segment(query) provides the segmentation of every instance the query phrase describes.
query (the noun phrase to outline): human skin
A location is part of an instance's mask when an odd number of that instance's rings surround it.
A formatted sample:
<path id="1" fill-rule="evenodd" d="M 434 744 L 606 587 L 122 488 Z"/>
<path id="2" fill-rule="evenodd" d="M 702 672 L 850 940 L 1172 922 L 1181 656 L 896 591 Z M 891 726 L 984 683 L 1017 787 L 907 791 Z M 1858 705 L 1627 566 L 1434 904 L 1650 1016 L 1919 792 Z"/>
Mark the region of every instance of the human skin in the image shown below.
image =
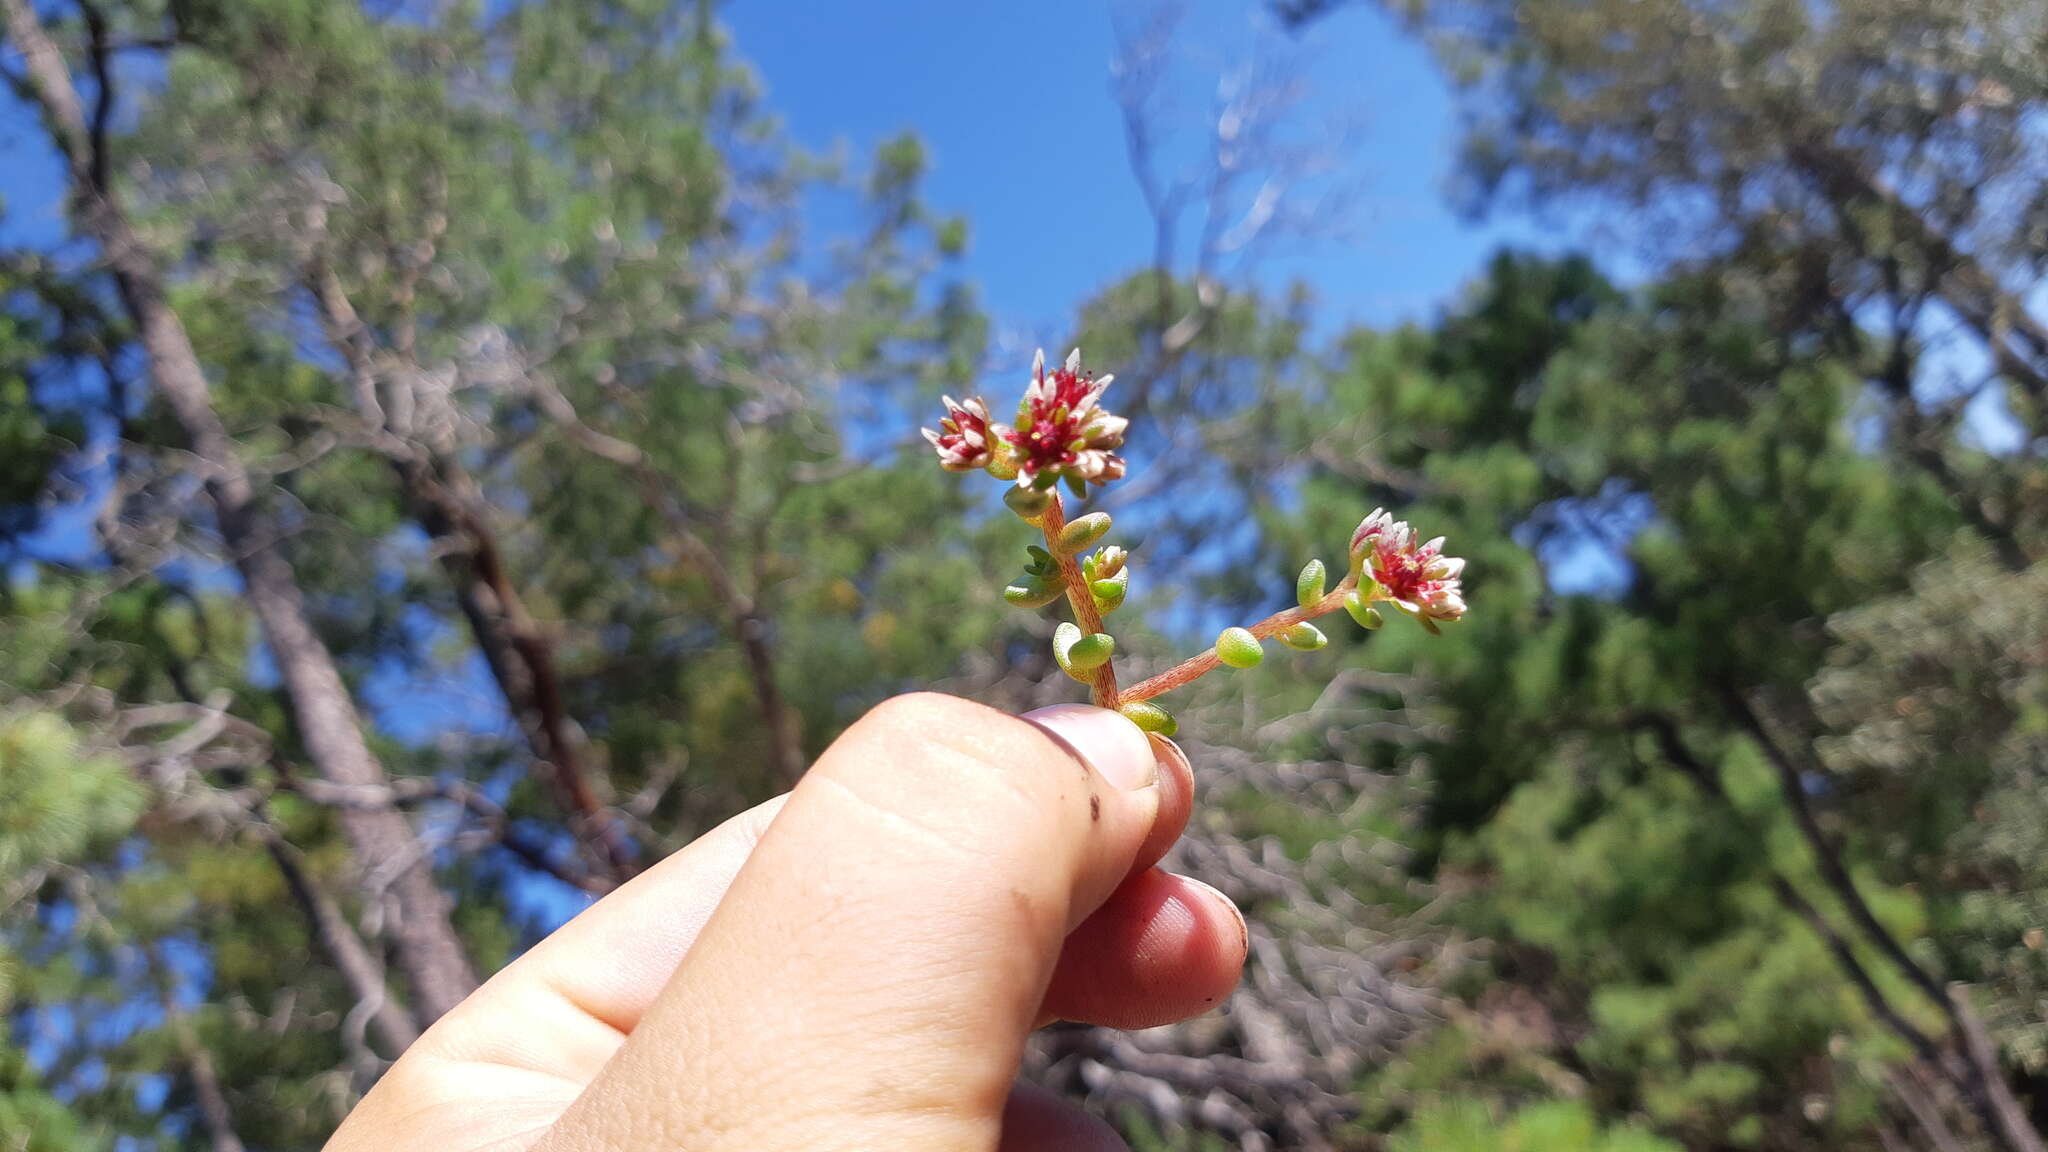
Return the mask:
<path id="1" fill-rule="evenodd" d="M 1215 1006 L 1235 984 L 1246 953 L 1244 920 L 1219 892 L 1155 866 L 1186 823 L 1193 795 L 1189 763 L 1174 745 L 1107 711 L 1067 704 L 1018 718 L 944 695 L 916 694 L 887 701 L 846 730 L 790 794 L 739 815 L 610 894 L 506 968 L 434 1026 L 396 1062 L 329 1141 L 328 1152 L 654 1152 L 658 1150 L 1093 1150 L 1125 1147 L 1105 1124 L 1015 1078 L 1031 1030 L 1060 1019 L 1137 1029 L 1185 1019 Z"/>

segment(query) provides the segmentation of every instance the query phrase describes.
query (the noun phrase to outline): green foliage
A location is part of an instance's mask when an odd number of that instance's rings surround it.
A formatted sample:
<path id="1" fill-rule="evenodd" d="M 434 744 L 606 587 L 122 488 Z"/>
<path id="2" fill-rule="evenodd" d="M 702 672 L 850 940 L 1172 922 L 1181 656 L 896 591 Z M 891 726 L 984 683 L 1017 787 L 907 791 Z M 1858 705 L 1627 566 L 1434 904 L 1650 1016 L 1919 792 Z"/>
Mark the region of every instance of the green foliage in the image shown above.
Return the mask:
<path id="1" fill-rule="evenodd" d="M 1682 1147 L 1633 1126 L 1603 1127 L 1590 1109 L 1577 1101 L 1555 1101 L 1527 1106 L 1500 1121 L 1482 1100 L 1452 1099 L 1426 1107 L 1389 1142 L 1390 1152 L 1677 1152 Z"/>
<path id="2" fill-rule="evenodd" d="M 74 859 L 92 847 L 127 831 L 142 809 L 142 791 L 115 757 L 86 752 L 75 732 L 59 717 L 43 711 L 0 717 L 0 882 L 11 882 L 33 868 Z"/>

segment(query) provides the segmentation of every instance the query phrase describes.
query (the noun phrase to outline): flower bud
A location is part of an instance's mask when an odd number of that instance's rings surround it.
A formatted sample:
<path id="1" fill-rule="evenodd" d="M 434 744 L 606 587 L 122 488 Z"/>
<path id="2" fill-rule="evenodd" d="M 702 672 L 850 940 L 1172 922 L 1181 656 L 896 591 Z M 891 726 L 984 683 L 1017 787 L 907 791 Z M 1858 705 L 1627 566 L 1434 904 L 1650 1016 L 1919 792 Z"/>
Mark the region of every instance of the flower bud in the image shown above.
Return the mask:
<path id="1" fill-rule="evenodd" d="M 991 424 L 985 402 L 976 396 L 962 402 L 949 396 L 941 398 L 948 414 L 939 422 L 939 429 L 923 429 L 922 434 L 933 447 L 942 466 L 949 471 L 963 472 L 981 470 L 991 464 L 993 443 L 1007 434 L 1009 430 L 1000 425 Z"/>
<path id="2" fill-rule="evenodd" d="M 1222 663 L 1232 668 L 1245 669 L 1258 665 L 1263 660 L 1263 650 L 1257 637 L 1247 629 L 1240 627 L 1232 627 L 1224 630 L 1219 636 L 1215 644 L 1216 654 Z"/>
<path id="3" fill-rule="evenodd" d="M 1302 651 L 1313 651 L 1323 648 L 1328 642 L 1327 637 L 1312 624 L 1305 621 L 1293 625 L 1279 634 L 1278 639 L 1288 647 Z"/>
<path id="4" fill-rule="evenodd" d="M 1297 579 L 1296 590 L 1298 603 L 1303 607 L 1310 607 L 1321 600 L 1325 594 L 1326 582 L 1326 569 L 1321 559 L 1312 559 L 1301 571 Z"/>
<path id="5" fill-rule="evenodd" d="M 1067 524 L 1059 534 L 1058 542 L 1061 549 L 1070 554 L 1079 552 L 1093 544 L 1109 531 L 1112 523 L 1111 518 L 1107 513 L 1095 512 L 1080 517 Z"/>
<path id="6" fill-rule="evenodd" d="M 1048 493 L 1027 487 L 1012 487 L 1005 492 L 1004 503 L 1017 515 L 1028 522 L 1036 522 L 1052 499 Z"/>
<path id="7" fill-rule="evenodd" d="M 1125 549 L 1114 545 L 1103 547 L 1083 561 L 1083 570 L 1085 578 L 1091 581 L 1115 577 L 1123 572 L 1128 554 Z"/>
<path id="8" fill-rule="evenodd" d="M 1169 713 L 1149 701 L 1134 701 L 1121 706 L 1118 711 L 1142 730 L 1169 737 L 1177 733 L 1178 727 L 1176 719 Z"/>

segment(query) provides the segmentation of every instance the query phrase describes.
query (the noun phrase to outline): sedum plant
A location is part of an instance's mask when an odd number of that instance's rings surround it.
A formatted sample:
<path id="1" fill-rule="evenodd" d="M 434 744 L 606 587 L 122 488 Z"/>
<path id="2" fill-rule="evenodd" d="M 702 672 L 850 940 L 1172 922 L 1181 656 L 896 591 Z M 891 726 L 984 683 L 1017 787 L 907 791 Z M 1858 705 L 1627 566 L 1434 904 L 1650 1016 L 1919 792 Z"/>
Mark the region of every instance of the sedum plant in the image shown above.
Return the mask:
<path id="1" fill-rule="evenodd" d="M 1056 628 L 1052 653 L 1063 671 L 1090 686 L 1094 705 L 1117 710 L 1146 730 L 1171 736 L 1178 724 L 1154 699 L 1220 668 L 1249 669 L 1262 663 L 1267 639 L 1300 651 L 1320 650 L 1328 640 L 1312 621 L 1342 610 L 1364 629 L 1382 627 L 1381 602 L 1414 619 L 1433 634 L 1466 611 L 1461 588 L 1462 559 L 1443 554 L 1443 537 L 1419 543 L 1410 525 L 1376 509 L 1351 534 L 1346 571 L 1333 587 L 1322 560 L 1311 560 L 1296 577 L 1296 606 L 1251 624 L 1226 628 L 1209 649 L 1135 685 L 1120 686 L 1115 668 L 1116 642 L 1104 621 L 1126 601 L 1132 574 L 1126 549 L 1104 542 L 1113 525 L 1110 515 L 1098 511 L 1068 519 L 1060 485 L 1078 499 L 1126 474 L 1126 462 L 1117 455 L 1129 422 L 1101 405 L 1113 376 L 1085 373 L 1076 348 L 1061 367 L 1050 371 L 1040 350 L 1012 426 L 995 422 L 984 399 L 943 399 L 947 411 L 938 429 L 923 429 L 944 469 L 985 473 L 1014 484 L 1004 498 L 1011 511 L 1041 529 L 1044 543 L 1031 545 L 1023 575 L 1003 591 L 1007 602 L 1032 611 L 1065 599 L 1074 617 Z"/>

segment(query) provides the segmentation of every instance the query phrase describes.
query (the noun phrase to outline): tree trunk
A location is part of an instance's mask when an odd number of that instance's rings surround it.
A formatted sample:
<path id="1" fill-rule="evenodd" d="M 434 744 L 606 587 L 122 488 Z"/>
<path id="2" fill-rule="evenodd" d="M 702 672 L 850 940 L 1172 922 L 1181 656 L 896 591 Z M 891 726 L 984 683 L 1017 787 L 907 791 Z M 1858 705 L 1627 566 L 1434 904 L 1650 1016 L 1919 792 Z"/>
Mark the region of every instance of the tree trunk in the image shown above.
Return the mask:
<path id="1" fill-rule="evenodd" d="M 540 769 L 544 769 L 570 829 L 595 870 L 591 877 L 599 891 L 631 878 L 636 869 L 631 846 L 620 823 L 607 812 L 588 780 L 581 743 L 567 714 L 551 645 L 525 608 L 488 520 L 488 507 L 472 478 L 459 463 L 384 426 L 383 409 L 376 399 L 375 342 L 331 268 L 316 261 L 307 283 L 318 303 L 329 339 L 348 363 L 356 384 L 359 413 L 374 433 L 387 434 L 395 440 L 387 449 L 410 515 L 428 535 L 479 650 Z"/>
<path id="2" fill-rule="evenodd" d="M 307 920 L 311 932 L 342 977 L 359 1009 L 370 1011 L 369 1025 L 386 1051 L 381 1055 L 393 1060 L 418 1038 L 419 1028 L 402 1007 L 389 996 L 381 966 L 363 942 L 340 908 L 305 870 L 295 852 L 272 827 L 258 825 L 264 834 L 266 848 Z"/>
<path id="3" fill-rule="evenodd" d="M 330 652 L 312 627 L 299 585 L 259 507 L 253 485 L 210 399 L 209 388 L 182 323 L 168 303 L 156 268 L 98 174 L 105 167 L 66 65 L 26 0 L 1 0 L 10 37 L 25 58 L 28 83 L 68 164 L 75 211 L 85 231 L 97 241 L 144 347 L 152 378 L 206 469 L 206 487 L 226 543 L 277 664 L 299 733 L 315 767 L 334 783 L 382 787 L 387 777 L 362 736 L 360 718 Z M 477 984 L 453 925 L 449 900 L 435 883 L 427 850 L 402 813 L 388 808 L 339 812 L 338 818 L 365 873 L 366 898 L 393 903 L 392 938 L 417 1016 L 430 1021 L 456 1006 Z"/>
<path id="4" fill-rule="evenodd" d="M 1950 1040 L 1962 1074 L 1960 1085 L 1996 1142 L 2011 1152 L 2047 1152 L 2041 1137 L 2012 1094 L 1995 1051 L 1978 1029 L 1974 1037 L 1963 1002 L 1908 954 L 1903 943 L 1884 926 L 1858 890 L 1836 846 L 1827 837 L 1811 807 L 1797 766 L 1765 725 L 1762 717 L 1739 690 L 1727 685 L 1720 690 L 1728 715 L 1753 739 L 1775 771 L 1781 795 L 1804 842 L 1815 859 L 1818 874 L 1860 930 L 1897 971 L 1942 1011 L 1950 1026 Z"/>
<path id="5" fill-rule="evenodd" d="M 785 786 L 793 786 L 804 774 L 806 767 L 796 713 L 787 704 L 780 690 L 767 631 L 768 623 L 752 602 L 733 597 L 730 604 L 735 617 L 733 626 L 746 658 L 757 703 L 766 730 L 771 761 Z"/>

